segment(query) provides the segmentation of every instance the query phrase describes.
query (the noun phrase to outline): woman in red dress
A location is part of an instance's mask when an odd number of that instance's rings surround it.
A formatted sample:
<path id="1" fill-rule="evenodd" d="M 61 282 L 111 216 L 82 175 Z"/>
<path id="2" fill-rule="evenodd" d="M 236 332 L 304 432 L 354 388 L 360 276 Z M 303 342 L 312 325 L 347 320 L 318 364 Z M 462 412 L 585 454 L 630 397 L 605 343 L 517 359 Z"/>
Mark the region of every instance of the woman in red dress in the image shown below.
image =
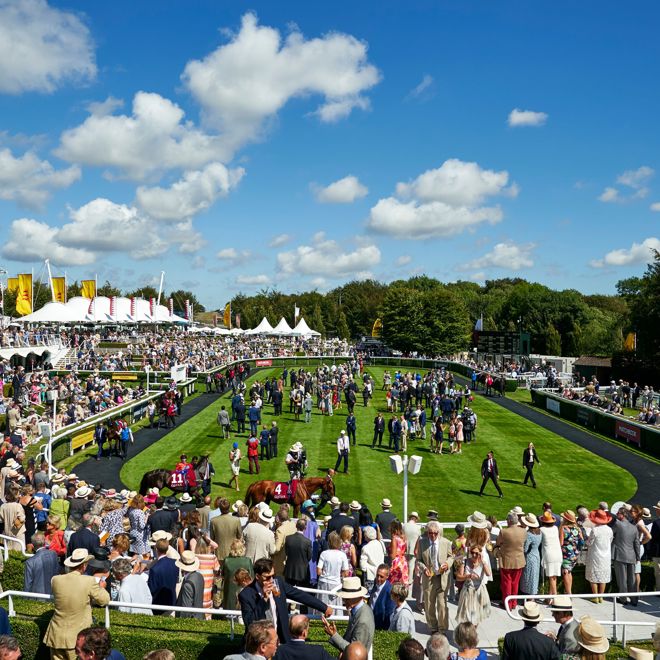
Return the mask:
<path id="1" fill-rule="evenodd" d="M 406 586 L 409 582 L 408 564 L 406 557 L 407 545 L 402 523 L 395 519 L 390 525 L 389 529 L 391 541 L 389 547 L 390 568 L 389 583 L 403 582 Z"/>

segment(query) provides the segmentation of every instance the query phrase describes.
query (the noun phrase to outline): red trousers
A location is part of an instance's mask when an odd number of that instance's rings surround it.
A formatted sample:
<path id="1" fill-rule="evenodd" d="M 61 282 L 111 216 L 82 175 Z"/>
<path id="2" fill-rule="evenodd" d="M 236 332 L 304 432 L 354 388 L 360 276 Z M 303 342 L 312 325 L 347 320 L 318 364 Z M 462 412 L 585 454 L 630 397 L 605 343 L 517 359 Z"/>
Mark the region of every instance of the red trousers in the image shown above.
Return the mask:
<path id="1" fill-rule="evenodd" d="M 523 568 L 511 569 L 500 568 L 500 582 L 503 605 L 507 596 L 516 596 L 519 592 L 519 584 L 522 574 Z M 517 608 L 517 600 L 513 600 L 509 602 L 509 609 Z"/>

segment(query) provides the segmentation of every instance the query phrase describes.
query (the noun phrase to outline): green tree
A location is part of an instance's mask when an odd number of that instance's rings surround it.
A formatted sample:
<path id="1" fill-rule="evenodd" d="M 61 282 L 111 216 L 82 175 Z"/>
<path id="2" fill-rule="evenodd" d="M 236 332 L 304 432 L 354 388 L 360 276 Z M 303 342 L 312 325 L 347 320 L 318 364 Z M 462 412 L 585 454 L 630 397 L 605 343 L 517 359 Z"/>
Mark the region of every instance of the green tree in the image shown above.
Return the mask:
<path id="1" fill-rule="evenodd" d="M 381 316 L 383 324 L 383 341 L 392 348 L 407 353 L 419 350 L 420 342 L 420 330 L 423 324 L 422 309 L 422 293 L 403 284 L 399 283 L 390 286 L 383 303 L 383 308 Z"/>
<path id="2" fill-rule="evenodd" d="M 175 306 L 179 309 L 185 309 L 185 301 L 188 300 L 194 307 L 195 312 L 205 312 L 206 310 L 204 306 L 199 301 L 193 292 L 184 290 L 174 290 L 167 297 L 163 296 L 161 300 L 162 305 L 167 299 L 172 298 Z"/>
<path id="3" fill-rule="evenodd" d="M 102 286 L 97 288 L 97 296 L 105 296 L 109 298 L 114 296 L 119 298 L 121 295 L 121 290 L 117 287 L 111 285 L 107 279 Z"/>
<path id="4" fill-rule="evenodd" d="M 349 339 L 350 333 L 345 313 L 341 308 L 338 315 L 337 326 L 337 336 L 341 339 Z"/>
<path id="5" fill-rule="evenodd" d="M 158 291 L 152 285 L 147 285 L 130 292 L 126 294 L 126 297 L 131 298 L 131 297 L 140 298 L 147 300 L 151 298 L 157 299 L 158 295 Z"/>
<path id="6" fill-rule="evenodd" d="M 314 307 L 309 324 L 312 330 L 319 332 L 322 336 L 326 336 L 326 331 L 320 304 L 314 305 Z"/>
<path id="7" fill-rule="evenodd" d="M 546 335 L 546 351 L 548 355 L 557 356 L 561 356 L 561 337 L 554 325 L 551 323 L 547 326 Z"/>
<path id="8" fill-rule="evenodd" d="M 73 282 L 67 284 L 67 301 L 74 297 L 78 297 L 82 295 L 82 288 L 77 279 Z"/>

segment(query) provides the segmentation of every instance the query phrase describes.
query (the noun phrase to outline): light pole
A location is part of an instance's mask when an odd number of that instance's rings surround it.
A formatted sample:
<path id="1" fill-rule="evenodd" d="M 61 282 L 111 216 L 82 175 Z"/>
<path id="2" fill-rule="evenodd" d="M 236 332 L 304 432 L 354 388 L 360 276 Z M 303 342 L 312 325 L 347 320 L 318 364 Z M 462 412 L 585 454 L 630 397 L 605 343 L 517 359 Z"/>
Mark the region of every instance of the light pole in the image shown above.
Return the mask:
<path id="1" fill-rule="evenodd" d="M 146 394 L 149 394 L 149 379 L 151 370 L 151 366 L 149 365 L 145 365 L 144 370 L 146 374 L 147 378 L 146 389 Z"/>
<path id="2" fill-rule="evenodd" d="M 421 468 L 422 461 L 422 457 L 414 455 L 409 457 L 405 454 L 403 456 L 396 454 L 390 457 L 390 468 L 395 474 L 399 474 L 403 473 L 403 522 L 407 521 L 408 517 L 408 474 L 418 474 Z"/>

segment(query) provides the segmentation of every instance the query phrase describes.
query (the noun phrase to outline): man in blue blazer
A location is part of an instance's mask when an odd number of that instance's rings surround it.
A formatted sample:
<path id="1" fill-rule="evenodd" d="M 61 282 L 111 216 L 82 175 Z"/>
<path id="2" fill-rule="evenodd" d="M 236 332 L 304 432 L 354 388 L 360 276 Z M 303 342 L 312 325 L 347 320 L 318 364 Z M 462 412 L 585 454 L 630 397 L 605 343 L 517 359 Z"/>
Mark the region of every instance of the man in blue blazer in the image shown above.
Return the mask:
<path id="1" fill-rule="evenodd" d="M 60 567 L 59 560 L 55 552 L 45 547 L 45 535 L 41 532 L 36 532 L 32 538 L 35 554 L 27 559 L 24 566 L 24 587 L 26 592 L 36 593 L 51 594 L 51 579 L 60 572 Z"/>
<path id="2" fill-rule="evenodd" d="M 381 564 L 377 570 L 373 588 L 368 600 L 368 603 L 373 612 L 376 630 L 389 630 L 391 616 L 395 609 L 395 602 L 390 598 L 391 590 L 391 584 L 388 580 L 390 572 L 389 567 L 385 564 Z"/>
<path id="3" fill-rule="evenodd" d="M 309 643 L 307 641 L 309 629 L 309 618 L 302 614 L 298 614 L 291 617 L 289 621 L 289 627 L 291 635 L 291 640 L 285 644 L 281 645 L 274 656 L 275 660 L 331 660 L 333 658 L 323 646 Z"/>
<path id="4" fill-rule="evenodd" d="M 152 603 L 156 605 L 174 605 L 176 602 L 176 588 L 179 576 L 179 570 L 176 565 L 175 560 L 167 556 L 169 545 L 168 539 L 164 537 L 165 533 L 159 532 L 164 536 L 155 542 L 156 561 L 149 567 L 147 584 L 152 596 Z M 166 610 L 154 610 L 154 614 L 159 615 L 167 614 Z"/>

